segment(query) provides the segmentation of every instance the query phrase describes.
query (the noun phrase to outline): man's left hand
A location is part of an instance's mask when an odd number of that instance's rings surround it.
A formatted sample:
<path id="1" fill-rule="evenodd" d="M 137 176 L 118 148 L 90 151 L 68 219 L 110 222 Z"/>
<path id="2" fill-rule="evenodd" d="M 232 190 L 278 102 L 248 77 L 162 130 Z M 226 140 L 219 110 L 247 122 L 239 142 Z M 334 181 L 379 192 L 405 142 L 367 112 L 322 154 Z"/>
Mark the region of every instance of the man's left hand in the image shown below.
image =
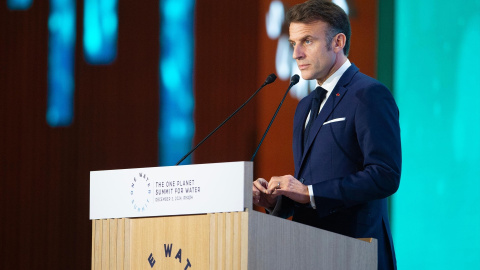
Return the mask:
<path id="1" fill-rule="evenodd" d="M 283 195 L 299 203 L 306 203 L 310 202 L 310 197 L 308 187 L 292 176 L 290 175 L 286 175 L 284 176 L 275 176 L 270 179 L 266 193 L 278 196 Z"/>

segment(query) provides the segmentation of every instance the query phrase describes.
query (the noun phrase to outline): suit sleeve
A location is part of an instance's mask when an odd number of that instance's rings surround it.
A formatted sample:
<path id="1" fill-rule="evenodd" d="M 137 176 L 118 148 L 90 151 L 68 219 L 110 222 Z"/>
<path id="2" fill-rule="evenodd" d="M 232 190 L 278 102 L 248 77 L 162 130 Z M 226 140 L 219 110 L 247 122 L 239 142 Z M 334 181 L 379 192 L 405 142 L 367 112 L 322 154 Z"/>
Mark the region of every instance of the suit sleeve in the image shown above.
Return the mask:
<path id="1" fill-rule="evenodd" d="M 354 95 L 356 103 L 354 125 L 355 135 L 361 154 L 359 167 L 362 167 L 357 172 L 344 177 L 323 181 L 313 185 L 314 195 L 318 213 L 320 217 L 326 216 L 342 209 L 373 200 L 385 198 L 396 192 L 399 186 L 401 167 L 401 149 L 399 119 L 398 109 L 393 97 L 386 87 L 380 84 L 375 84 L 356 91 Z M 341 157 L 333 162 L 342 162 Z"/>

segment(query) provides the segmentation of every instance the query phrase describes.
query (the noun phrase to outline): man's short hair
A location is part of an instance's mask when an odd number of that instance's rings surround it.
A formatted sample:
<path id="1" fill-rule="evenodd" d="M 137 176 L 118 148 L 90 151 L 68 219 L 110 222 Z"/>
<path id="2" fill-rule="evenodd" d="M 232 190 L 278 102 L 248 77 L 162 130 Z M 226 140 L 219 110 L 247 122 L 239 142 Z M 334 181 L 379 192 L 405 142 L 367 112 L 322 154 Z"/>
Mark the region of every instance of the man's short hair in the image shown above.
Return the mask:
<path id="1" fill-rule="evenodd" d="M 331 2 L 323 0 L 310 0 L 308 1 L 294 6 L 287 12 L 286 19 L 288 27 L 292 22 L 309 24 L 318 21 L 322 21 L 328 24 L 329 28 L 325 34 L 327 43 L 327 48 L 331 50 L 332 39 L 339 33 L 345 34 L 346 38 L 345 46 L 343 50 L 345 55 L 348 56 L 350 45 L 351 29 L 349 19 L 344 10 L 335 4 Z"/>

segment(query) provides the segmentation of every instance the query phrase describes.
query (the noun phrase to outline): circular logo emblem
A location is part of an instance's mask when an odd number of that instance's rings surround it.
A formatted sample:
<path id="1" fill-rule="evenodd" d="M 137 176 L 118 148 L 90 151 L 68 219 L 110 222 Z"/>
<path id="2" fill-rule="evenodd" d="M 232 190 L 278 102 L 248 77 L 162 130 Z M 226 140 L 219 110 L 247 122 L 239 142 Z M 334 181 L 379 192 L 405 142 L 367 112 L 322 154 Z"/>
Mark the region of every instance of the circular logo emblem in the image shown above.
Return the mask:
<path id="1" fill-rule="evenodd" d="M 131 204 L 135 211 L 139 212 L 143 212 L 147 210 L 151 202 L 152 194 L 151 182 L 145 173 L 140 173 L 136 176 L 134 176 L 130 186 Z"/>

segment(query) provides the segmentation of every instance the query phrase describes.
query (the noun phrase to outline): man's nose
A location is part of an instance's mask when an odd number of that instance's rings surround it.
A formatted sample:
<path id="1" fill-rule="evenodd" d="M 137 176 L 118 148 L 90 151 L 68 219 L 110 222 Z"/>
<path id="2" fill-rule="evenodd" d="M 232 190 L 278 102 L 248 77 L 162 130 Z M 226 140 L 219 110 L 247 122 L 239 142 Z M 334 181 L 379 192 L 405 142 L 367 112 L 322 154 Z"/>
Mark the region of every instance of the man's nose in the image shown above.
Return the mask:
<path id="1" fill-rule="evenodd" d="M 298 60 L 299 59 L 305 58 L 303 57 L 305 56 L 304 53 L 303 48 L 300 46 L 295 46 L 293 49 L 293 58 Z"/>

